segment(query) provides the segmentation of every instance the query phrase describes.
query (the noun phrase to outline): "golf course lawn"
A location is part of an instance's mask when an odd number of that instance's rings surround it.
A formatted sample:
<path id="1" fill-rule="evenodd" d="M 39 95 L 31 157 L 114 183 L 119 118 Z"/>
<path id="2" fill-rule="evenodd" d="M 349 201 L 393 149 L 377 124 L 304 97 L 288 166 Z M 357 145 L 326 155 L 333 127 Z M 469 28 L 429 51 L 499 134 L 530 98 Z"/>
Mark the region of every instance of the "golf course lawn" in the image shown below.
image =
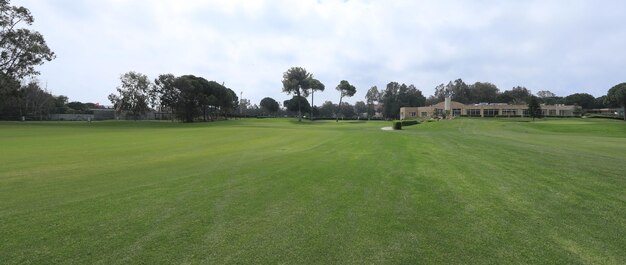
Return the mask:
<path id="1" fill-rule="evenodd" d="M 521 119 L 460 119 L 409 126 L 400 131 L 382 131 L 392 122 L 322 121 L 299 123 L 291 119 L 250 119 L 188 124 L 165 122 L 0 122 L 0 264 L 197 264 L 273 264 L 456 263 L 489 264 L 527 263 L 540 264 L 626 264 L 626 121 L 589 119 L 553 119 L 531 122 Z"/>

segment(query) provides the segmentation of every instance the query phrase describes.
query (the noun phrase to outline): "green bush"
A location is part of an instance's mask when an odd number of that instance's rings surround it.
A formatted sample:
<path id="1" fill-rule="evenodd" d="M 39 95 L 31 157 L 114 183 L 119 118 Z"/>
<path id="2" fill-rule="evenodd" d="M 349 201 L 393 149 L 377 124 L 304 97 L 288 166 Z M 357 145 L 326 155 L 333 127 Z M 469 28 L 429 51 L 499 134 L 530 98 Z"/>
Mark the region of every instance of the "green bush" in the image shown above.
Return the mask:
<path id="1" fill-rule="evenodd" d="M 419 123 L 417 120 L 402 120 L 404 121 L 400 121 L 402 122 L 402 126 L 408 126 L 420 124 Z"/>
<path id="2" fill-rule="evenodd" d="M 394 130 L 401 130 L 402 128 L 402 121 L 395 120 L 397 121 L 393 121 L 393 126 L 392 126 Z"/>
<path id="3" fill-rule="evenodd" d="M 416 120 L 394 120 L 393 123 L 393 129 L 396 130 L 401 130 L 403 126 L 409 126 L 419 124 L 420 122 Z"/>

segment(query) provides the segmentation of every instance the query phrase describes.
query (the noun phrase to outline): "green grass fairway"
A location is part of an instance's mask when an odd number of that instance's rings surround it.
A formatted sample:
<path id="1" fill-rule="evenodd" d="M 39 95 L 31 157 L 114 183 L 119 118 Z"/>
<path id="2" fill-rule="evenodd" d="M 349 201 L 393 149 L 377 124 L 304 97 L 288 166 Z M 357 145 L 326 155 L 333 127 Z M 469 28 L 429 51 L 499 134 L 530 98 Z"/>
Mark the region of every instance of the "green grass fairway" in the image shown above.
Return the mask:
<path id="1" fill-rule="evenodd" d="M 297 122 L 285 119 L 249 120 L 188 124 L 162 122 L 26 123 L 0 122 L 0 264 L 198 264 L 330 264 L 398 263 L 407 264 L 499 264 L 520 263 L 543 264 L 626 264 L 626 122 L 614 120 L 560 119 L 531 122 L 518 119 L 458 119 L 406 127 L 401 131 L 380 130 L 391 122 Z"/>

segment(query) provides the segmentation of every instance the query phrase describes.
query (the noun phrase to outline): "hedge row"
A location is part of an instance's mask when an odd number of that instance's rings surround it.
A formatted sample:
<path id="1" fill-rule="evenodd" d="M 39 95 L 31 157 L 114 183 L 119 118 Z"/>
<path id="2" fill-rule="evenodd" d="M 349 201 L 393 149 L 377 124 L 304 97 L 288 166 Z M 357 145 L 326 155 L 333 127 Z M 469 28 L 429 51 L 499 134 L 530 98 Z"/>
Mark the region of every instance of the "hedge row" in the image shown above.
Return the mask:
<path id="1" fill-rule="evenodd" d="M 525 116 L 517 115 L 498 115 L 494 116 L 484 116 L 484 118 L 532 118 L 528 115 L 523 115 Z M 557 116 L 543 115 L 542 118 L 569 118 L 580 117 L 578 116 Z M 479 115 L 460 115 L 460 117 L 482 117 Z"/>
<path id="2" fill-rule="evenodd" d="M 624 118 L 617 116 L 601 115 L 596 114 L 592 115 L 584 116 L 586 118 L 605 119 L 608 119 L 623 120 Z"/>
<path id="3" fill-rule="evenodd" d="M 403 126 L 408 126 L 415 125 L 419 124 L 419 121 L 415 120 L 394 120 L 393 122 L 393 126 L 392 126 L 394 130 L 401 130 Z"/>

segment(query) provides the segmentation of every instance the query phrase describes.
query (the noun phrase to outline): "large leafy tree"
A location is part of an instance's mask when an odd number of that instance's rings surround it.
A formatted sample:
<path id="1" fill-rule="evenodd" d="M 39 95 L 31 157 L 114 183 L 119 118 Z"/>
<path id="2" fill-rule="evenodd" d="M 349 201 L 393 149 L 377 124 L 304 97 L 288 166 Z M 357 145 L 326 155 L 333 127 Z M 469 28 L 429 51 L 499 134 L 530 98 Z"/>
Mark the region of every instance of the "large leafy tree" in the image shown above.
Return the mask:
<path id="1" fill-rule="evenodd" d="M 326 101 L 320 106 L 319 111 L 319 115 L 322 117 L 328 118 L 332 118 L 335 114 L 335 110 L 339 107 L 330 101 Z"/>
<path id="2" fill-rule="evenodd" d="M 20 81 L 12 77 L 8 76 L 3 73 L 0 73 L 0 118 L 5 119 L 13 119 L 19 115 L 20 93 L 19 91 L 20 87 Z"/>
<path id="3" fill-rule="evenodd" d="M 132 71 L 122 75 L 120 78 L 121 84 L 117 89 L 118 95 L 114 94 L 110 94 L 108 98 L 114 105 L 117 112 L 127 111 L 131 113 L 136 120 L 139 115 L 146 113 L 149 109 L 149 92 L 151 85 L 151 83 L 146 75 Z"/>
<path id="4" fill-rule="evenodd" d="M 555 96 L 553 97 L 545 97 L 543 98 L 539 97 L 538 100 L 542 103 L 546 104 L 546 105 L 565 104 L 565 100 L 563 97 Z"/>
<path id="5" fill-rule="evenodd" d="M 557 95 L 552 92 L 547 90 L 543 90 L 536 93 L 536 94 L 538 97 L 543 99 L 548 98 L 553 98 Z"/>
<path id="6" fill-rule="evenodd" d="M 161 74 L 155 79 L 152 87 L 149 93 L 151 101 L 153 105 L 158 105 L 161 110 L 168 109 L 174 113 L 176 108 L 176 104 L 178 101 L 180 96 L 180 92 L 176 86 L 175 87 L 176 77 L 172 74 Z M 172 115 L 172 120 L 174 118 Z"/>
<path id="7" fill-rule="evenodd" d="M 527 104 L 532 96 L 531 91 L 524 87 L 517 86 L 498 95 L 497 100 L 498 101 L 503 103 L 518 104 Z"/>
<path id="8" fill-rule="evenodd" d="M 564 104 L 565 104 L 565 99 L 562 97 L 557 96 L 556 94 L 550 91 L 546 90 L 543 90 L 536 93 L 536 94 L 538 98 L 539 102 L 547 105 Z M 597 104 L 592 104 L 595 105 Z"/>
<path id="9" fill-rule="evenodd" d="M 336 122 L 340 121 L 339 120 L 339 116 L 340 110 L 342 103 L 343 98 L 346 97 L 352 97 L 356 92 L 356 88 L 347 81 L 342 79 L 336 88 L 336 90 L 340 92 L 340 100 L 338 105 L 337 112 Z"/>
<path id="10" fill-rule="evenodd" d="M 425 104 L 426 106 L 430 106 L 438 103 L 441 101 L 438 98 L 433 95 L 431 95 L 426 99 Z"/>
<path id="11" fill-rule="evenodd" d="M 602 95 L 604 96 L 597 97 L 595 100 L 595 104 L 596 108 L 609 108 L 615 105 L 610 102 L 609 101 L 607 95 Z"/>
<path id="12" fill-rule="evenodd" d="M 34 19 L 29 10 L 24 7 L 12 6 L 8 0 L 0 0 L 0 117 L 12 119 L 23 114 L 24 106 L 21 105 L 27 101 L 24 97 L 25 93 L 21 92 L 20 80 L 25 77 L 39 74 L 34 67 L 56 58 L 54 54 L 47 45 L 42 35 L 36 31 L 32 31 L 26 28 L 34 23 Z"/>
<path id="13" fill-rule="evenodd" d="M 466 104 L 471 102 L 470 87 L 461 79 L 456 79 L 458 80 L 450 81 L 447 85 L 439 84 L 435 89 L 435 97 L 437 97 L 439 101 L 443 101 L 447 96 L 451 96 L 453 100 Z"/>
<path id="14" fill-rule="evenodd" d="M 612 87 L 608 92 L 607 94 L 607 98 L 610 103 L 618 105 L 624 108 L 625 113 L 624 114 L 624 121 L 626 121 L 626 81 L 625 83 L 621 83 Z"/>
<path id="15" fill-rule="evenodd" d="M 38 74 L 34 67 L 42 64 L 46 61 L 50 61 L 55 58 L 55 55 L 47 45 L 44 38 L 39 32 L 30 30 L 21 26 L 29 26 L 33 24 L 34 19 L 29 10 L 24 7 L 11 6 L 9 0 L 0 0 L 0 72 L 4 75 L 14 78 L 20 79 L 32 75 Z"/>
<path id="16" fill-rule="evenodd" d="M 270 97 L 265 97 L 267 98 L 263 98 L 260 102 L 260 107 L 264 110 L 268 112 L 270 114 L 275 114 L 279 109 L 279 104 L 277 101 Z"/>
<path id="17" fill-rule="evenodd" d="M 176 78 L 174 85 L 179 92 L 179 95 L 175 104 L 176 108 L 176 112 L 175 113 L 178 118 L 186 122 L 193 122 L 194 118 L 198 116 L 200 112 L 199 91 L 198 87 L 196 83 L 196 77 L 191 75 L 184 75 Z"/>
<path id="18" fill-rule="evenodd" d="M 385 118 L 399 118 L 400 106 L 398 96 L 400 88 L 400 84 L 396 82 L 391 82 L 387 84 L 386 88 L 383 93 L 382 99 L 383 105 L 383 114 Z"/>
<path id="19" fill-rule="evenodd" d="M 572 105 L 577 105 L 583 108 L 584 109 L 588 109 L 595 108 L 596 102 L 596 101 L 595 97 L 587 93 L 576 93 L 568 96 L 564 98 L 565 102 L 565 104 Z"/>
<path id="20" fill-rule="evenodd" d="M 295 96 L 292 99 L 284 101 L 283 104 L 288 111 L 293 112 L 301 113 L 302 111 L 306 112 L 310 111 L 311 106 L 306 98 L 306 97 L 299 96 L 301 97 Z"/>
<path id="21" fill-rule="evenodd" d="M 347 102 L 343 102 L 339 107 L 340 113 L 343 118 L 347 118 L 350 119 L 354 118 L 357 114 L 355 111 L 355 107 L 349 103 Z"/>
<path id="22" fill-rule="evenodd" d="M 237 109 L 239 101 L 239 98 L 234 90 L 226 87 L 222 85 L 223 89 L 225 89 L 226 93 L 226 97 L 222 100 L 222 105 L 221 103 L 220 108 L 225 118 L 227 118 L 228 113 L 233 113 Z"/>
<path id="23" fill-rule="evenodd" d="M 177 116 L 186 122 L 193 122 L 195 118 L 201 115 L 204 121 L 211 120 L 221 115 L 226 118 L 228 113 L 232 112 L 237 105 L 239 100 L 235 92 L 214 81 L 208 81 L 204 78 L 191 75 L 184 75 L 176 79 L 174 86 L 181 92 L 177 102 L 175 103 Z"/>
<path id="24" fill-rule="evenodd" d="M 203 120 L 206 121 L 212 118 L 211 113 L 217 108 L 229 100 L 224 97 L 228 97 L 227 93 L 222 87 L 219 83 L 212 81 L 208 81 L 201 77 L 189 76 L 193 80 L 192 84 L 196 93 L 197 102 L 201 112 Z"/>
<path id="25" fill-rule="evenodd" d="M 369 120 L 374 113 L 375 115 L 374 105 L 375 103 L 379 103 L 381 100 L 381 94 L 378 89 L 377 86 L 373 86 L 367 91 L 366 96 L 366 100 L 368 108 L 367 112 Z"/>
<path id="26" fill-rule="evenodd" d="M 533 119 L 534 122 L 535 118 L 540 118 L 542 113 L 541 110 L 538 100 L 536 96 L 531 96 L 529 100 L 528 107 L 529 114 Z"/>
<path id="27" fill-rule="evenodd" d="M 307 97 L 310 84 L 312 78 L 312 74 L 308 73 L 305 68 L 299 67 L 292 67 L 286 71 L 283 75 L 282 83 L 283 85 L 282 91 L 290 95 L 295 95 L 296 98 L 303 97 Z M 302 100 L 295 100 L 298 104 L 298 120 L 301 121 L 302 113 L 301 104 Z"/>
<path id="28" fill-rule="evenodd" d="M 161 107 L 168 108 L 173 111 L 178 118 L 186 122 L 192 122 L 197 118 L 201 116 L 204 121 L 213 120 L 221 115 L 226 119 L 229 113 L 233 112 L 239 101 L 238 97 L 234 91 L 214 81 L 209 81 L 204 78 L 191 75 L 184 75 L 179 77 L 169 74 L 164 74 L 156 78 L 150 96 L 155 97 Z"/>
<path id="29" fill-rule="evenodd" d="M 360 117 L 363 113 L 366 113 L 366 115 L 368 111 L 368 107 L 366 103 L 362 101 L 357 101 L 354 106 L 354 110 L 356 114 Z"/>
<path id="30" fill-rule="evenodd" d="M 466 104 L 472 103 L 471 102 L 470 88 L 462 79 L 458 79 L 453 82 L 449 82 L 446 86 L 446 89 L 453 92 L 453 100 Z"/>
<path id="31" fill-rule="evenodd" d="M 314 105 L 314 92 L 317 91 L 324 91 L 325 87 L 323 83 L 322 84 L 319 80 L 312 78 L 311 79 L 309 83 L 309 87 L 311 92 L 311 106 L 315 106 Z M 311 113 L 310 118 L 312 122 L 313 120 L 313 107 L 311 109 Z"/>
<path id="32" fill-rule="evenodd" d="M 423 95 L 422 92 L 412 85 L 400 84 L 396 82 L 390 82 L 383 93 L 383 99 L 382 97 L 383 107 L 383 114 L 385 118 L 399 118 L 400 108 L 403 107 L 415 107 L 424 106 L 426 103 L 426 99 Z"/>
<path id="33" fill-rule="evenodd" d="M 499 90 L 496 85 L 488 82 L 477 82 L 469 86 L 470 94 L 470 102 L 466 103 L 495 102 L 498 94 Z"/>
<path id="34" fill-rule="evenodd" d="M 398 99 L 400 107 L 411 107 L 424 106 L 426 99 L 423 95 L 421 91 L 419 90 L 412 84 L 407 86 L 403 83 L 398 91 Z"/>
<path id="35" fill-rule="evenodd" d="M 55 97 L 45 90 L 41 88 L 40 84 L 36 81 L 31 81 L 20 89 L 21 99 L 20 109 L 23 115 L 28 115 L 34 118 L 36 117 L 40 120 L 42 120 L 44 115 L 47 115 L 54 107 L 55 101 Z"/>
<path id="36" fill-rule="evenodd" d="M 88 110 L 88 108 L 85 103 L 80 102 L 76 101 L 74 101 L 66 104 L 67 107 L 74 111 L 81 112 L 89 111 Z"/>

